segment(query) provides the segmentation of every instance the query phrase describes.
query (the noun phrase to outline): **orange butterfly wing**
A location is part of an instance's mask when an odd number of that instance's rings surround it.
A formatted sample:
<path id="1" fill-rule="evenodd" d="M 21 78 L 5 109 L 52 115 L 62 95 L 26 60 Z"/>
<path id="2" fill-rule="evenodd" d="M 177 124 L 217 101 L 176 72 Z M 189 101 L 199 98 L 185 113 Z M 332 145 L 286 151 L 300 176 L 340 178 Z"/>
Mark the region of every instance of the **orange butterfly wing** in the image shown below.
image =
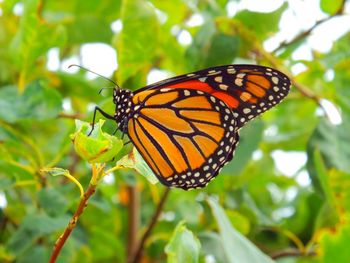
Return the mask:
<path id="1" fill-rule="evenodd" d="M 137 93 L 133 99 L 140 106 L 135 108 L 135 112 L 128 122 L 128 134 L 130 139 L 155 174 L 163 184 L 186 189 L 203 187 L 219 173 L 221 167 L 232 159 L 234 150 L 238 141 L 237 127 L 233 113 L 224 102 L 207 93 L 190 89 L 176 88 L 149 90 Z"/>
<path id="2" fill-rule="evenodd" d="M 291 83 L 287 76 L 280 72 L 272 68 L 255 65 L 225 65 L 206 69 L 172 78 L 144 87 L 136 92 L 136 96 L 145 92 L 151 92 L 155 89 L 169 88 L 180 89 L 178 88 L 199 90 L 209 94 L 225 102 L 233 111 L 238 126 L 241 127 L 250 120 L 271 108 L 282 101 L 289 92 Z"/>

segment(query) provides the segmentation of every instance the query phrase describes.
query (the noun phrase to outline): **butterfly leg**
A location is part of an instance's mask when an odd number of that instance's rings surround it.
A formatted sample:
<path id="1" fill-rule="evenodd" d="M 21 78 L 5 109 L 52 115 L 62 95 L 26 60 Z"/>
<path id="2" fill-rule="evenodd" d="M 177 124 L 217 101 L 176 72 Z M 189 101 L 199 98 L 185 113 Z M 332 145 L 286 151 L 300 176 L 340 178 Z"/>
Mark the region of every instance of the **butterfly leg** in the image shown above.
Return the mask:
<path id="1" fill-rule="evenodd" d="M 121 132 L 122 130 L 122 134 L 121 139 L 125 138 L 124 137 L 124 135 L 127 131 L 127 127 L 128 119 L 126 118 L 125 117 L 122 121 L 120 126 L 122 127 Z"/>
<path id="2" fill-rule="evenodd" d="M 94 112 L 92 124 L 92 128 L 88 135 L 89 137 L 94 129 L 95 122 L 96 118 L 96 115 L 97 111 L 101 113 L 105 118 L 110 119 L 114 119 L 114 117 L 105 112 L 100 108 L 96 106 L 94 110 Z"/>
<path id="3" fill-rule="evenodd" d="M 120 128 L 118 126 L 112 134 L 113 135 L 115 135 Z"/>
<path id="4" fill-rule="evenodd" d="M 129 144 L 130 143 L 131 143 L 130 139 L 129 141 L 125 142 L 124 145 L 125 146 Z"/>

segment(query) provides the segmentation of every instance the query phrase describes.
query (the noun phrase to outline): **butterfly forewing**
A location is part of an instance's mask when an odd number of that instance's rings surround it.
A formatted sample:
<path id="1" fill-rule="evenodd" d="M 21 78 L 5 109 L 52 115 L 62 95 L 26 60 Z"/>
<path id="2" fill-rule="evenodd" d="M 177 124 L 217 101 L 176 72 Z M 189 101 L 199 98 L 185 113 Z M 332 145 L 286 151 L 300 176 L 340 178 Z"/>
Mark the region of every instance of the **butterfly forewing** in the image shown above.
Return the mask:
<path id="1" fill-rule="evenodd" d="M 207 93 L 225 102 L 227 106 L 233 110 L 238 127 L 242 127 L 247 122 L 279 103 L 288 93 L 290 88 L 290 80 L 282 73 L 276 70 L 266 67 L 254 65 L 229 65 L 225 66 L 214 67 L 165 80 L 148 86 L 136 92 L 137 93 L 151 92 L 154 90 L 165 88 L 177 88 L 199 90 Z"/>
<path id="2" fill-rule="evenodd" d="M 222 166 L 232 159 L 233 152 L 238 141 L 237 127 L 232 110 L 221 100 L 210 94 L 191 89 L 179 88 L 164 88 L 153 91 L 145 90 L 136 94 L 133 99 L 139 106 L 133 116 L 128 123 L 128 133 L 131 140 L 144 159 L 163 184 L 186 189 L 203 187 L 218 174 Z"/>

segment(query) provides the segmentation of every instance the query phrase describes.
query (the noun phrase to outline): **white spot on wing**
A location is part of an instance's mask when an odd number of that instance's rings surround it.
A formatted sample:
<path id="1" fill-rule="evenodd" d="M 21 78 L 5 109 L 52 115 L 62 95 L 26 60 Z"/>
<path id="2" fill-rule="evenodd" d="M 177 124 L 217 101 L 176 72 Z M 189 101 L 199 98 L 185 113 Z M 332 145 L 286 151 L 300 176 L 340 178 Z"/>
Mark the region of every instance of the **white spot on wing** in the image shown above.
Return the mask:
<path id="1" fill-rule="evenodd" d="M 220 84 L 219 87 L 221 89 L 226 91 L 228 88 L 228 86 L 224 84 Z"/>
<path id="2" fill-rule="evenodd" d="M 277 92 L 279 91 L 279 87 L 278 86 L 274 86 L 273 89 L 276 93 Z"/>
<path id="3" fill-rule="evenodd" d="M 214 80 L 217 82 L 221 83 L 223 79 L 222 76 L 217 76 L 217 78 L 216 76 Z"/>
<path id="4" fill-rule="evenodd" d="M 235 84 L 238 86 L 242 86 L 243 84 L 243 79 L 239 78 L 236 78 L 235 80 Z"/>
<path id="5" fill-rule="evenodd" d="M 236 70 L 233 68 L 228 68 L 227 71 L 228 74 L 232 74 L 236 73 Z"/>
<path id="6" fill-rule="evenodd" d="M 251 109 L 247 108 L 244 108 L 243 111 L 243 113 L 247 114 L 251 112 Z"/>
<path id="7" fill-rule="evenodd" d="M 273 83 L 277 85 L 279 81 L 278 77 L 273 76 L 271 79 Z"/>

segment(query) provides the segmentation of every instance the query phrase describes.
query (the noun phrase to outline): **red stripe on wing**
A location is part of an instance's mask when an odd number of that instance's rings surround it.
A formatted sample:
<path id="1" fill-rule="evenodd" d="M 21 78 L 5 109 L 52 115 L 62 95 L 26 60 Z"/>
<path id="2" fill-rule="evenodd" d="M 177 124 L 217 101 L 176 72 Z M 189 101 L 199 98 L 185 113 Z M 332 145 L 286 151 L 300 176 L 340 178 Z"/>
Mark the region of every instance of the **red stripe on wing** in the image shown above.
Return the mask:
<path id="1" fill-rule="evenodd" d="M 167 86 L 164 87 L 169 88 L 175 88 L 192 89 L 202 91 L 208 93 L 213 93 L 214 91 L 214 89 L 208 84 L 207 83 L 196 80 L 189 80 L 191 81 L 186 81 L 182 82 Z"/>
<path id="2" fill-rule="evenodd" d="M 175 88 L 190 89 L 202 91 L 208 93 L 225 102 L 229 107 L 233 108 L 237 108 L 239 105 L 239 101 L 227 93 L 223 92 L 219 92 L 213 88 L 207 83 L 196 80 L 189 80 L 191 81 L 187 81 L 178 83 L 171 85 L 165 87 L 168 88 Z"/>

